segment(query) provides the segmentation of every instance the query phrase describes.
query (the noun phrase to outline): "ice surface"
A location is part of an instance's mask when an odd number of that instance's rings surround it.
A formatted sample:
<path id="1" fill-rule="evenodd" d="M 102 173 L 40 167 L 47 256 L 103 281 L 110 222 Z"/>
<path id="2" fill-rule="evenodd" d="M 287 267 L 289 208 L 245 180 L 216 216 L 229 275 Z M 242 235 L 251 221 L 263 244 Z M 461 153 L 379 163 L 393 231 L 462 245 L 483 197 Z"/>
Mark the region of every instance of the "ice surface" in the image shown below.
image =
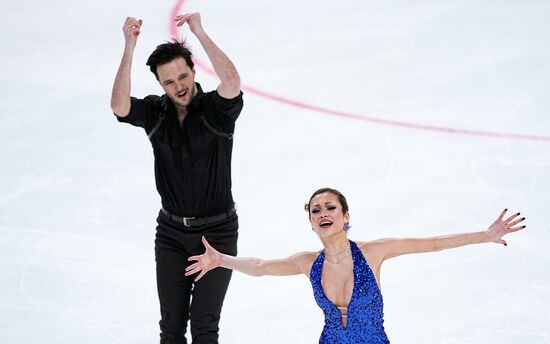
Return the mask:
<path id="1" fill-rule="evenodd" d="M 21 1 L 3 2 L 0 17 L 1 56 L 0 151 L 0 331 L 1 343 L 157 343 L 159 314 L 155 283 L 153 240 L 159 198 L 155 191 L 151 148 L 142 130 L 118 124 L 109 109 L 111 86 L 123 49 L 122 23 L 127 15 L 145 20 L 134 59 L 132 93 L 140 97 L 162 91 L 144 64 L 155 45 L 170 39 L 170 14 L 175 2 L 128 1 Z M 550 186 L 550 141 L 475 136 L 413 129 L 335 116 L 291 106 L 246 91 L 245 106 L 236 130 L 233 166 L 233 188 L 240 215 L 240 255 L 280 258 L 302 250 L 317 250 L 322 245 L 311 231 L 302 206 L 313 190 L 328 185 L 339 189 L 348 196 L 353 228 L 349 236 L 356 241 L 389 236 L 425 236 L 484 229 L 505 206 L 528 216 L 527 231 L 508 236 L 509 246 L 480 245 L 439 253 L 401 257 L 385 263 L 382 275 L 387 331 L 393 343 L 550 343 L 550 259 L 548 254 Z M 549 1 L 311 1 L 185 1 L 182 11 L 201 10 L 204 28 L 238 66 L 244 86 L 314 106 L 386 120 L 487 132 L 550 136 Z M 261 343 L 316 343 L 324 322 L 305 276 L 255 278 L 235 273 L 222 313 L 220 342 L 232 344 Z M 207 89 L 215 88 L 218 81 L 199 68 L 196 79 Z M 196 40 L 184 30 L 198 60 L 208 61 Z"/>

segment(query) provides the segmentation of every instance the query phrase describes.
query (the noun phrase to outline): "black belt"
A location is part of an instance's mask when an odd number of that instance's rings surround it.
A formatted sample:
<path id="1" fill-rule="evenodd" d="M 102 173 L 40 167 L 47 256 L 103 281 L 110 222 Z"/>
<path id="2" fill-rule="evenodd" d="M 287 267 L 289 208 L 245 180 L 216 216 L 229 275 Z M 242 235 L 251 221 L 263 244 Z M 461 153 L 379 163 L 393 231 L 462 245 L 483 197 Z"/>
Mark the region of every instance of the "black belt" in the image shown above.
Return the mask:
<path id="1" fill-rule="evenodd" d="M 233 216 L 236 212 L 235 204 L 230 209 L 223 213 L 218 214 L 210 216 L 198 217 L 181 217 L 173 214 L 169 212 L 163 208 L 161 208 L 161 212 L 166 216 L 172 221 L 180 223 L 187 227 L 192 227 L 203 226 L 212 223 L 218 222 L 229 218 Z"/>

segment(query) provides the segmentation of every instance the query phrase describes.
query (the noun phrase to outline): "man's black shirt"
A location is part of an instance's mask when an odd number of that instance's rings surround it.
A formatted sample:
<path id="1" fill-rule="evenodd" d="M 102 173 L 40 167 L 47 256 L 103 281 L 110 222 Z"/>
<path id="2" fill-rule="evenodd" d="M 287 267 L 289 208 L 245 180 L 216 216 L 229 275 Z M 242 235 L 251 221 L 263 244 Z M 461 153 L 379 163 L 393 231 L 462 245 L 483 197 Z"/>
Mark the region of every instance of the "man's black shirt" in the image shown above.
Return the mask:
<path id="1" fill-rule="evenodd" d="M 197 82 L 197 93 L 187 108 L 187 114 L 181 128 L 172 102 L 168 99 L 164 120 L 151 139 L 155 160 L 155 172 L 156 186 L 161 198 L 163 208 L 172 213 L 181 216 L 198 217 L 221 213 L 229 209 L 233 204 L 231 189 L 231 161 L 233 140 L 218 136 L 208 129 L 200 117 L 203 113 L 208 123 L 218 131 L 231 134 L 235 127 L 235 122 L 243 107 L 242 92 L 234 99 L 225 99 L 215 91 L 204 93 Z M 162 107 L 161 96 L 148 96 L 143 99 L 131 98 L 131 110 L 127 117 L 117 117 L 118 121 L 127 123 L 144 128 L 148 134 L 158 122 Z"/>

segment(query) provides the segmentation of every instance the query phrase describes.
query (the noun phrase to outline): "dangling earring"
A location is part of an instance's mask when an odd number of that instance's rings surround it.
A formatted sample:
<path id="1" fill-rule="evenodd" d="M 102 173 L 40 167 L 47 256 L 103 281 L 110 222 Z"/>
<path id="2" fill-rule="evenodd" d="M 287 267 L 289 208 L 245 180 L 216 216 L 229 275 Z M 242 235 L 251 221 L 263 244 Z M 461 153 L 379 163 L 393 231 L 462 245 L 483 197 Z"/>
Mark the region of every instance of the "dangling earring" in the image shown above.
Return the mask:
<path id="1" fill-rule="evenodd" d="M 349 222 L 345 223 L 344 224 L 343 228 L 346 232 L 351 228 L 351 224 L 350 226 Z"/>

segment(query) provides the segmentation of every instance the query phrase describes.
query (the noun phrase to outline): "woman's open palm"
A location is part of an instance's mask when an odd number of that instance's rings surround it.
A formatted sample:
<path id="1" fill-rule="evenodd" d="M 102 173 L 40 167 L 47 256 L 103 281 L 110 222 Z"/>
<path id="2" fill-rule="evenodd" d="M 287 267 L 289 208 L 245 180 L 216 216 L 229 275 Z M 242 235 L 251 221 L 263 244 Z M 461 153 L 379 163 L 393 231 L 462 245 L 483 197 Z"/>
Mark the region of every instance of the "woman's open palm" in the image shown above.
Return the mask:
<path id="1" fill-rule="evenodd" d="M 192 256 L 188 258 L 188 261 L 197 261 L 186 268 L 185 276 L 189 276 L 199 272 L 199 275 L 195 278 L 195 282 L 199 280 L 209 271 L 220 266 L 221 260 L 221 254 L 210 245 L 204 236 L 202 236 L 202 241 L 205 247 L 205 251 L 203 255 Z"/>
<path id="2" fill-rule="evenodd" d="M 492 242 L 499 243 L 505 245 L 507 245 L 506 241 L 502 239 L 504 235 L 518 231 L 525 228 L 525 225 L 518 225 L 525 220 L 525 217 L 518 218 L 520 214 L 519 212 L 514 214 L 510 216 L 505 219 L 504 217 L 508 209 L 505 209 L 495 221 L 487 230 L 486 232 L 489 236 Z"/>

